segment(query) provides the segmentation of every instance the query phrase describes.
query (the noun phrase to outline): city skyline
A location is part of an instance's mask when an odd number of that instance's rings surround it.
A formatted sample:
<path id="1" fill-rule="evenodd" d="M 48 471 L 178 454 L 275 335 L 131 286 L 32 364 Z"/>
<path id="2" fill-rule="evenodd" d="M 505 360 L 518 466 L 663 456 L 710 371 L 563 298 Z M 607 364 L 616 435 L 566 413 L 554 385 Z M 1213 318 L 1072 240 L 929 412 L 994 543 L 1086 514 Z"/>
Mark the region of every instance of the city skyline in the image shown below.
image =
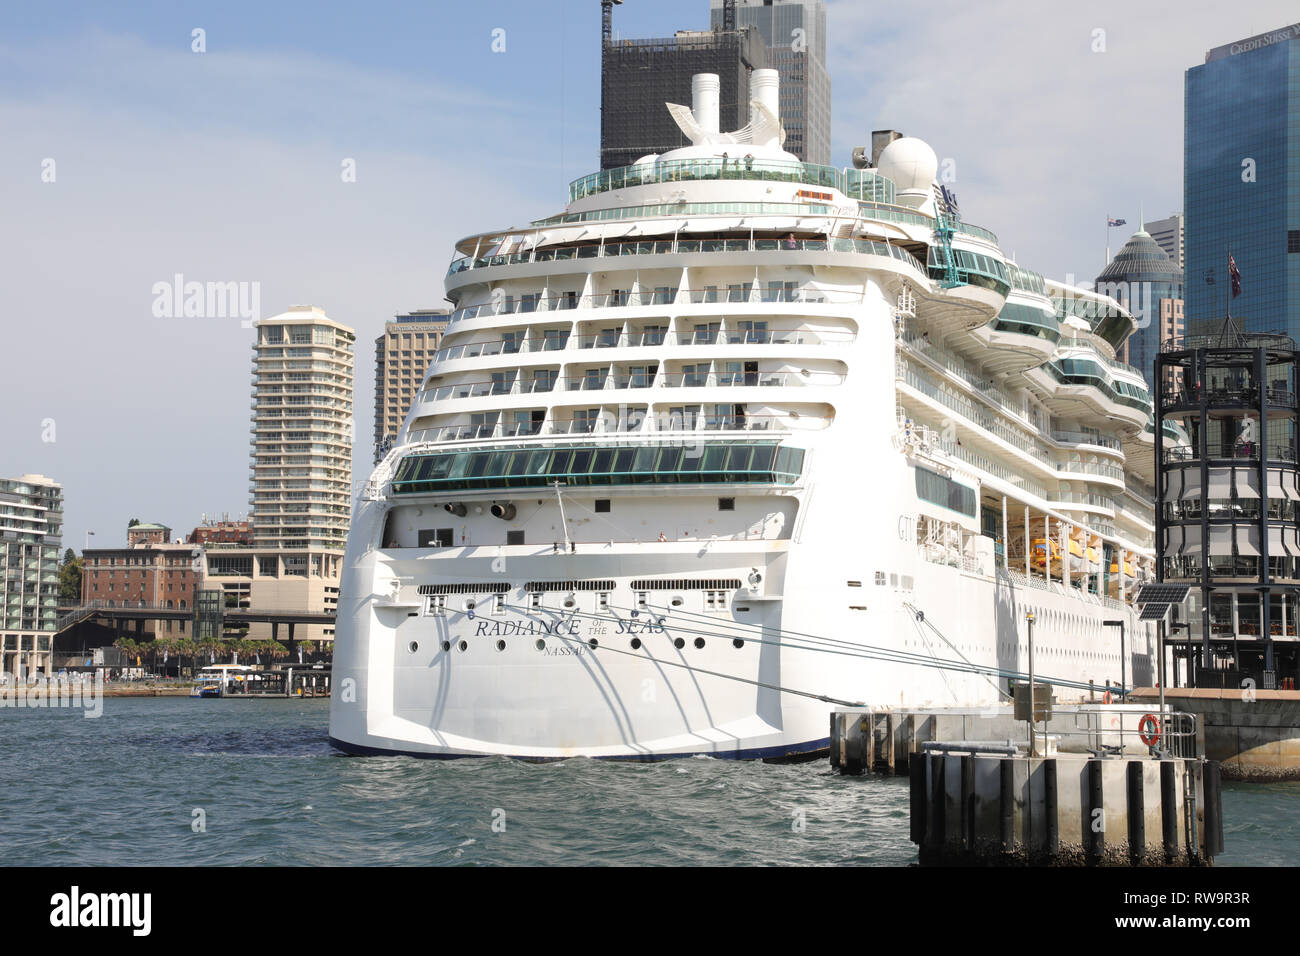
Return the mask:
<path id="1" fill-rule="evenodd" d="M 508 226 L 522 207 L 538 218 L 560 211 L 568 181 L 595 170 L 599 128 L 599 10 L 572 2 L 540 10 L 521 4 L 465 12 L 455 25 L 440 22 L 436 11 L 378 12 L 343 33 L 294 3 L 272 13 L 242 3 L 206 11 L 101 11 L 88 4 L 68 31 L 19 9 L 0 14 L 0 115 L 11 140 L 0 167 L 9 222 L 3 240 L 8 346 L 17 361 L 3 427 L 5 474 L 44 473 L 65 487 L 65 547 L 79 548 L 88 529 L 109 546 L 131 516 L 189 529 L 203 513 L 247 511 L 247 364 L 252 335 L 239 317 L 189 316 L 154 289 L 175 282 L 248 284 L 263 317 L 311 302 L 370 342 L 394 313 L 442 306 L 442 276 L 455 240 L 487 220 Z M 1101 267 L 1106 211 L 1137 223 L 1137 207 L 1162 210 L 1182 207 L 1182 77 L 1210 48 L 1294 21 L 1284 3 L 1262 5 L 1248 14 L 1195 3 L 1175 22 L 1118 5 L 1024 17 L 1024 3 L 972 9 L 940 6 L 926 44 L 897 44 L 911 24 L 905 11 L 873 11 L 828 2 L 828 62 L 833 82 L 832 164 L 846 167 L 851 147 L 869 142 L 870 129 L 894 128 L 931 140 L 942 159 L 953 159 L 964 214 L 996 232 L 1024 266 L 1058 278 L 1095 276 Z M 630 3 L 616 10 L 615 31 L 640 36 L 708 24 L 708 2 Z M 958 89 L 945 82 L 937 61 L 993 18 L 1006 22 L 1000 38 L 975 52 L 991 61 L 1017 56 L 1024 70 L 977 73 Z M 363 400 L 355 410 L 354 484 L 369 472 L 371 407 Z M 373 395 L 372 369 L 359 365 L 355 394 Z M 1084 148 L 1107 134 L 1119 137 L 1114 151 Z M 474 65 L 479 84 L 444 83 Z M 444 69 L 429 71 L 419 55 L 431 46 Z M 204 53 L 192 52 L 194 29 L 203 29 Z M 563 49 L 562 69 L 543 69 Z"/>

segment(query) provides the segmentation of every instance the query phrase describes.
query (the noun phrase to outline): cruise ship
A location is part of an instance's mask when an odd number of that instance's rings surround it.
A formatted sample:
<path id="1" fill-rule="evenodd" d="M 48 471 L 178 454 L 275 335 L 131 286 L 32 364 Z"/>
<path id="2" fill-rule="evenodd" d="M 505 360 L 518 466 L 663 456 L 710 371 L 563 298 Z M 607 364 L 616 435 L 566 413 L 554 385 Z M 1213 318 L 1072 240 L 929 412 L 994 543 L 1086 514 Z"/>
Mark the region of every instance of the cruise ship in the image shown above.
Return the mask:
<path id="1" fill-rule="evenodd" d="M 691 145 L 573 181 L 564 211 L 521 227 L 477 233 L 458 242 L 444 285 L 455 312 L 398 439 L 357 497 L 339 597 L 329 737 L 349 754 L 655 759 L 682 756 L 794 759 L 824 752 L 835 706 L 997 707 L 1027 668 L 1032 625 L 1036 672 L 1062 701 L 1100 697 L 1109 684 L 1153 682 L 1155 633 L 1131 605 L 1137 585 L 1154 578 L 1151 402 L 1142 374 L 1115 357 L 1138 320 L 1115 299 L 1043 276 L 1012 261 L 991 231 L 964 221 L 928 144 L 905 136 L 843 168 L 805 164 L 783 149 L 776 70 L 753 71 L 748 126 L 720 132 L 716 75 L 694 77 L 691 106 L 666 104 Z"/>

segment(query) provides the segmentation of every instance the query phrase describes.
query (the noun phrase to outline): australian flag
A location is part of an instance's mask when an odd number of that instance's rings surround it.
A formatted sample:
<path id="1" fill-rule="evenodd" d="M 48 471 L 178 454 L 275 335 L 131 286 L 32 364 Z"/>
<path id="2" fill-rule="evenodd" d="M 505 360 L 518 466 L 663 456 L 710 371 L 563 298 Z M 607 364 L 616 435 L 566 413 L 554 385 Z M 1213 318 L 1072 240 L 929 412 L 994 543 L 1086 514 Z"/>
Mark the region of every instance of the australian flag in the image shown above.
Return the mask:
<path id="1" fill-rule="evenodd" d="M 1241 279 L 1241 275 L 1235 263 L 1235 260 L 1230 253 L 1229 258 L 1229 271 L 1231 283 L 1231 292 L 1233 299 L 1241 294 L 1242 288 Z"/>
<path id="2" fill-rule="evenodd" d="M 1126 219 L 1119 219 L 1108 217 L 1108 227 L 1115 227 L 1122 226 L 1126 224 Z"/>

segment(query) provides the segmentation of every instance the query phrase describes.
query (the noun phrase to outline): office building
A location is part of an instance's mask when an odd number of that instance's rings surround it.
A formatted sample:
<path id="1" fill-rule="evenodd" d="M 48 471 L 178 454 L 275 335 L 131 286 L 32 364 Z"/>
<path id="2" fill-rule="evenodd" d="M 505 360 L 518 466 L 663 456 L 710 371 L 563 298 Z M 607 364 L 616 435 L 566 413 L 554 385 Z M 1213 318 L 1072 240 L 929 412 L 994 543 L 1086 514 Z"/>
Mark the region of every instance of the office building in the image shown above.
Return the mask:
<path id="1" fill-rule="evenodd" d="M 1205 62 L 1185 71 L 1184 211 L 1186 218 L 1186 298 L 1189 332 L 1221 328 L 1229 306 L 1234 320 L 1246 332 L 1280 331 L 1296 339 L 1300 334 L 1300 120 L 1300 28 L 1288 27 L 1218 47 L 1207 52 Z M 1240 295 L 1233 296 L 1228 262 L 1230 253 L 1240 273 Z"/>
<path id="2" fill-rule="evenodd" d="M 1096 279 L 1096 291 L 1113 298 L 1135 316 L 1138 327 L 1119 350 L 1118 358 L 1137 368 L 1146 380 L 1149 392 L 1155 395 L 1154 358 L 1164 344 L 1180 342 L 1184 332 L 1183 275 L 1174 262 L 1144 229 L 1133 234 Z M 1171 376 L 1177 370 L 1170 368 Z"/>
<path id="3" fill-rule="evenodd" d="M 1172 260 L 1181 272 L 1185 268 L 1185 217 L 1181 214 L 1173 214 L 1165 219 L 1145 222 L 1142 227 Z"/>
<path id="4" fill-rule="evenodd" d="M 831 165 L 831 84 L 826 65 L 826 7 L 822 0 L 735 0 L 735 26 L 741 29 L 752 26 L 758 30 L 766 47 L 767 66 L 778 70 L 780 77 L 780 115 L 788 136 L 784 148 L 810 163 Z M 721 30 L 727 14 L 723 0 L 711 0 L 711 28 Z"/>
<path id="5" fill-rule="evenodd" d="M 26 675 L 51 672 L 53 635 L 56 629 L 63 508 L 62 486 L 43 475 L 28 474 L 14 479 L 0 478 L 0 614 L 0 670 L 7 674 Z"/>
<path id="6" fill-rule="evenodd" d="M 385 324 L 385 333 L 375 339 L 374 461 L 378 463 L 396 438 L 448 324 L 448 311 L 429 309 L 400 314 Z"/>

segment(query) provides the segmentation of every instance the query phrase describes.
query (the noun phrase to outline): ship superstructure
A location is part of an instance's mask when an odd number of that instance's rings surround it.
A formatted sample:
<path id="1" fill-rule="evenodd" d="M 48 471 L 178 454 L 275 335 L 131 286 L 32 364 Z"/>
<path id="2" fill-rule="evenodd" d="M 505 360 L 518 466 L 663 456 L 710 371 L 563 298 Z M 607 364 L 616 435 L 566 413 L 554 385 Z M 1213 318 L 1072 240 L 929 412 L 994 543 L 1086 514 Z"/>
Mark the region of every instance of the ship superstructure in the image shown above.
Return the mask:
<path id="1" fill-rule="evenodd" d="M 693 145 L 574 181 L 565 212 L 521 227 L 463 238 L 445 281 L 455 311 L 400 436 L 361 494 L 352 519 L 337 628 L 330 739 L 345 751 L 526 757 L 792 756 L 824 750 L 833 702 L 922 706 L 997 706 L 1027 663 L 1027 613 L 1035 615 L 1036 671 L 1069 700 L 1120 682 L 1118 621 L 1124 621 L 1133 682 L 1154 680 L 1154 634 L 1129 605 L 1138 584 L 1153 575 L 1151 402 L 1142 375 L 1114 357 L 1136 322 L 1115 300 L 1041 277 L 1009 260 L 990 231 L 962 221 L 953 196 L 937 184 L 935 152 L 915 137 L 891 141 L 872 169 L 805 165 L 782 149 L 775 71 L 754 71 L 751 123 L 735 133 L 717 129 L 717 77 L 697 76 L 692 107 L 668 106 Z"/>

